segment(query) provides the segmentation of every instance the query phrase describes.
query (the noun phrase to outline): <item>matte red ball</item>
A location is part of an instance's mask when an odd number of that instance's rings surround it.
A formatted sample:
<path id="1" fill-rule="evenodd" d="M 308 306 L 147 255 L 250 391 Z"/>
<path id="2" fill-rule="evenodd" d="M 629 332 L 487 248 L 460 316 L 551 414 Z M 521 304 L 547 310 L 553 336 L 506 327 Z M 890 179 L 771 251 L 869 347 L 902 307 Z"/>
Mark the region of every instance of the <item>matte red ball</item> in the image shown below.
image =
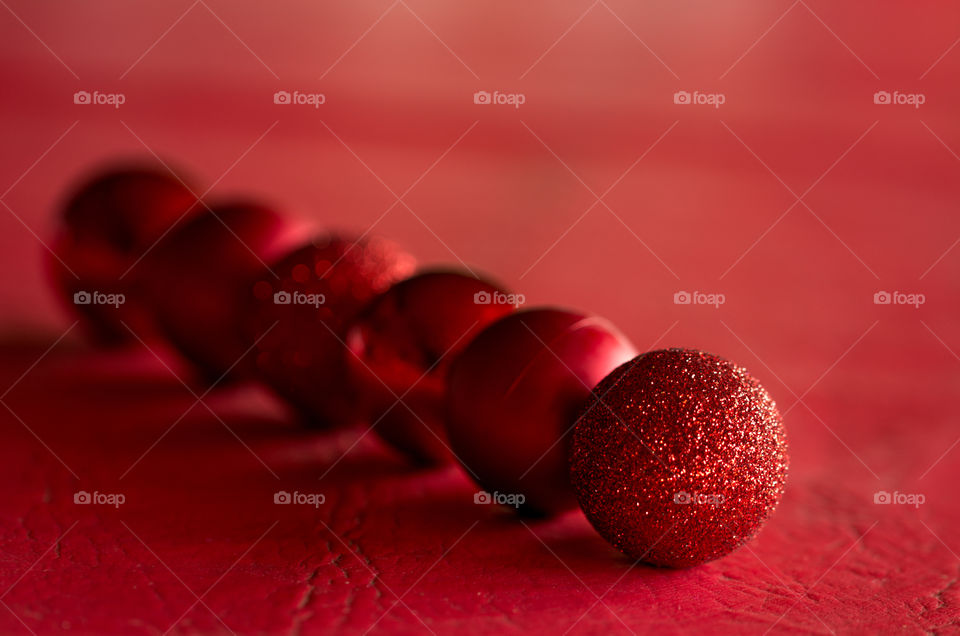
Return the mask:
<path id="1" fill-rule="evenodd" d="M 376 238 L 359 240 L 337 236 L 328 236 L 293 252 L 271 265 L 273 274 L 264 275 L 253 286 L 256 301 L 251 313 L 250 331 L 259 341 L 256 361 L 258 373 L 272 389 L 304 414 L 309 424 L 319 427 L 354 424 L 362 420 L 355 390 L 349 380 L 346 359 L 349 354 L 344 339 L 349 324 L 374 297 L 413 272 L 414 258 L 391 242 Z"/>
<path id="2" fill-rule="evenodd" d="M 632 558 L 659 566 L 687 567 L 721 557 L 748 541 L 773 511 L 783 495 L 788 466 L 787 441 L 781 418 L 770 395 L 746 370 L 722 358 L 694 350 L 671 349 L 645 353 L 616 369 L 598 384 L 575 428 L 570 456 L 571 480 L 581 506 L 589 521 L 605 539 Z"/>
<path id="3" fill-rule="evenodd" d="M 368 419 L 381 438 L 419 463 L 443 463 L 453 460 L 446 437 L 443 412 L 447 375 L 450 364 L 480 330 L 499 318 L 515 311 L 518 299 L 492 283 L 462 273 L 437 271 L 423 273 L 395 284 L 375 300 L 353 323 L 347 334 L 346 340 L 353 354 L 347 358 L 352 380 L 357 387 Z"/>
<path id="4" fill-rule="evenodd" d="M 101 172 L 82 184 L 70 197 L 63 208 L 61 224 L 52 246 L 55 256 L 49 256 L 48 265 L 53 279 L 73 311 L 81 317 L 90 335 L 101 344 L 113 345 L 136 341 L 123 322 L 144 338 L 154 335 L 154 325 L 148 313 L 133 300 L 138 288 L 139 261 L 162 235 L 179 222 L 201 209 L 196 196 L 180 179 L 164 170 L 131 166 Z M 94 293 L 106 295 L 122 295 L 126 301 L 120 305 L 95 302 Z"/>
<path id="5" fill-rule="evenodd" d="M 550 308 L 517 312 L 494 323 L 478 335 L 454 362 L 450 370 L 447 407 L 449 440 L 457 457 L 485 490 L 506 495 L 524 494 L 525 500 L 522 511 L 541 515 L 559 512 L 577 506 L 568 477 L 567 456 L 569 434 L 593 387 L 603 376 L 638 353 L 625 336 L 603 318 Z"/>
<path id="6" fill-rule="evenodd" d="M 248 332 L 245 317 L 254 301 L 251 286 L 267 269 L 267 263 L 274 260 L 299 238 L 297 228 L 270 207 L 254 202 L 239 201 L 216 206 L 196 216 L 162 239 L 143 261 L 144 299 L 164 336 L 212 383 L 222 379 L 248 379 L 254 377 L 254 341 Z"/>

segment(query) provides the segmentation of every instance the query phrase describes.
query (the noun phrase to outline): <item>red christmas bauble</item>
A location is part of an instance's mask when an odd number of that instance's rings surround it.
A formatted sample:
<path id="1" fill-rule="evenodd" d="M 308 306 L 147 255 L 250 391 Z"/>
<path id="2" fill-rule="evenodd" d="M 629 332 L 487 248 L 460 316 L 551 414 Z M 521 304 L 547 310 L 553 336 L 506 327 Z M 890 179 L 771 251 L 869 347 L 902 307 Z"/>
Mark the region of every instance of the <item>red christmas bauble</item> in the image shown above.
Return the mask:
<path id="1" fill-rule="evenodd" d="M 637 354 L 636 350 L 616 328 L 602 318 L 556 309 L 535 309 L 515 313 L 497 321 L 480 333 L 453 363 L 450 370 L 447 406 L 448 434 L 454 453 L 485 490 L 504 496 L 523 495 L 522 511 L 538 514 L 559 512 L 577 506 L 568 477 L 567 458 L 568 436 L 593 386 L 613 369 Z"/>
<path id="2" fill-rule="evenodd" d="M 394 283 L 410 275 L 414 267 L 414 258 L 391 242 L 376 238 L 357 240 L 334 236 L 328 236 L 292 252 L 270 266 L 274 274 L 264 274 L 252 287 L 256 300 L 250 316 L 249 331 L 255 340 L 259 338 L 256 361 L 258 373 L 272 389 L 304 414 L 309 424 L 319 427 L 357 423 L 362 418 L 352 384 L 348 379 L 346 356 L 350 355 L 344 340 L 348 325 L 371 299 Z"/>
<path id="3" fill-rule="evenodd" d="M 274 260 L 299 237 L 293 224 L 269 207 L 254 202 L 235 202 L 216 206 L 194 217 L 160 241 L 143 261 L 144 303 L 149 306 L 162 333 L 211 383 L 227 376 L 230 380 L 254 377 L 253 344 L 242 318 L 248 312 L 253 301 L 252 284 L 266 269 L 266 263 Z"/>
<path id="4" fill-rule="evenodd" d="M 74 311 L 81 316 L 90 335 L 101 344 L 114 345 L 136 340 L 125 327 L 124 322 L 142 339 L 154 336 L 154 325 L 147 311 L 134 300 L 138 289 L 139 261 L 163 234 L 201 207 L 191 189 L 167 172 L 145 167 L 126 167 L 100 173 L 80 186 L 64 206 L 61 225 L 52 247 L 55 256 L 47 260 L 51 275 Z"/>
<path id="5" fill-rule="evenodd" d="M 369 420 L 381 438 L 421 464 L 442 463 L 452 460 L 443 423 L 443 403 L 446 391 L 447 372 L 450 364 L 479 331 L 491 322 L 516 310 L 516 298 L 493 284 L 469 275 L 453 272 L 436 271 L 423 273 L 395 284 L 371 303 L 353 323 L 347 333 L 346 340 L 353 354 L 347 357 L 350 372 Z"/>
<path id="6" fill-rule="evenodd" d="M 782 420 L 770 395 L 746 370 L 724 359 L 700 351 L 672 349 L 645 353 L 616 369 L 599 383 L 576 425 L 570 455 L 571 478 L 578 500 L 589 521 L 605 539 L 632 558 L 660 566 L 685 567 L 719 558 L 746 542 L 772 512 L 783 494 L 788 466 L 787 443 Z"/>

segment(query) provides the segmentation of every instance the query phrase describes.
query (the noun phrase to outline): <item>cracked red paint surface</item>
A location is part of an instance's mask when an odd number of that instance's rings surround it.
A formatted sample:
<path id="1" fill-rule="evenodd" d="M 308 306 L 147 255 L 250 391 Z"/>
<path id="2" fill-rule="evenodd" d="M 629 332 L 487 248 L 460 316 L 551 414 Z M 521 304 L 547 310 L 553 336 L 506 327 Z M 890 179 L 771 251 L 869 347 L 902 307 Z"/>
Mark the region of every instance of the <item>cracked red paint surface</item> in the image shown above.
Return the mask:
<path id="1" fill-rule="evenodd" d="M 385 450 L 363 440 L 324 480 L 317 479 L 338 455 L 354 443 L 357 433 L 303 433 L 272 401 L 251 387 L 235 387 L 208 399 L 211 407 L 249 446 L 249 451 L 201 406 L 176 425 L 122 480 L 118 478 L 194 400 L 189 393 L 147 354 L 105 355 L 69 348 L 51 354 L 8 395 L 6 402 L 80 478 L 76 478 L 8 412 L 0 413 L 4 441 L 0 454 L 3 559 L 0 563 L 0 589 L 14 585 L 1 599 L 10 609 L 0 612 L 0 632 L 26 631 L 20 620 L 39 634 L 67 628 L 76 633 L 241 632 L 293 633 L 366 632 L 472 631 L 490 633 L 553 630 L 594 633 L 629 629 L 684 633 L 705 625 L 760 632 L 776 620 L 776 631 L 877 631 L 895 626 L 908 632 L 933 632 L 955 626 L 960 600 L 957 560 L 933 533 L 955 545 L 957 508 L 950 484 L 938 478 L 923 485 L 928 501 L 920 508 L 872 504 L 873 479 L 841 446 L 830 448 L 822 432 L 793 429 L 796 461 L 785 503 L 757 540 L 727 558 L 687 571 L 632 567 L 590 530 L 580 514 L 524 525 L 503 511 L 473 504 L 474 487 L 454 468 L 415 472 Z M 889 450 L 871 431 L 845 429 L 847 443 L 875 462 Z M 10 349 L 0 374 L 9 385 L 42 350 Z M 318 507 L 273 504 L 275 491 L 325 494 L 326 502 Z M 125 494 L 120 507 L 74 504 L 76 491 Z M 945 459 L 943 470 L 954 471 L 958 461 Z M 817 408 L 828 411 L 831 402 L 817 399 Z M 931 430 L 931 440 L 953 429 Z"/>

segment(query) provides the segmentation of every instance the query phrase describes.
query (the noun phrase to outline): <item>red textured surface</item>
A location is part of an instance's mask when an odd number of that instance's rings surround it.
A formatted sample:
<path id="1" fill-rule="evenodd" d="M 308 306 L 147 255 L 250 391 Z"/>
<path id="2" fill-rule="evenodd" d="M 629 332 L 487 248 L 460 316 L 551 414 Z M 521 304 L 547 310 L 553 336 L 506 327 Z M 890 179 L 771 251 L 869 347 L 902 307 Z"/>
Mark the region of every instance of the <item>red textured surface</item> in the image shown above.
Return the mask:
<path id="1" fill-rule="evenodd" d="M 957 632 L 960 612 L 960 504 L 955 493 L 960 464 L 955 399 L 960 383 L 960 215 L 960 161 L 959 8 L 821 2 L 643 3 L 376 2 L 330 6 L 294 0 L 277 8 L 229 1 L 47 4 L 17 0 L 0 6 L 0 124 L 5 144 L 0 159 L 0 313 L 6 344 L 0 354 L 0 532 L 0 632 L 52 633 L 266 632 L 270 633 L 457 632 L 684 633 L 706 631 L 797 633 Z M 537 304 L 563 304 L 608 317 L 641 347 L 699 347 L 742 364 L 764 383 L 783 410 L 791 445 L 791 474 L 782 505 L 755 541 L 726 558 L 685 572 L 630 567 L 576 515 L 527 525 L 473 502 L 473 488 L 455 468 L 415 472 L 366 438 L 354 448 L 355 433 L 303 433 L 284 412 L 249 388 L 210 393 L 200 404 L 147 352 L 122 358 L 79 349 L 72 332 L 34 365 L 70 324 L 42 276 L 43 245 L 53 234 L 53 207 L 72 181 L 102 159 L 153 152 L 194 168 L 219 194 L 263 194 L 325 225 L 384 234 L 427 263 L 475 264 Z M 275 90 L 321 91 L 328 97 L 321 109 L 273 105 Z M 675 90 L 723 91 L 728 99 L 720 109 L 672 104 Z M 928 100 L 920 109 L 873 104 L 876 90 L 923 92 Z M 74 90 L 125 92 L 122 108 L 73 105 Z M 521 108 L 473 105 L 478 89 L 526 93 Z M 277 489 L 327 494 L 321 509 L 271 503 Z M 126 494 L 120 509 L 72 504 L 79 489 Z M 924 494 L 922 506 L 874 505 L 873 493 L 879 490 Z M 723 306 L 675 305 L 674 293 L 693 290 L 726 295 Z M 880 290 L 926 294 L 923 307 L 874 304 Z"/>

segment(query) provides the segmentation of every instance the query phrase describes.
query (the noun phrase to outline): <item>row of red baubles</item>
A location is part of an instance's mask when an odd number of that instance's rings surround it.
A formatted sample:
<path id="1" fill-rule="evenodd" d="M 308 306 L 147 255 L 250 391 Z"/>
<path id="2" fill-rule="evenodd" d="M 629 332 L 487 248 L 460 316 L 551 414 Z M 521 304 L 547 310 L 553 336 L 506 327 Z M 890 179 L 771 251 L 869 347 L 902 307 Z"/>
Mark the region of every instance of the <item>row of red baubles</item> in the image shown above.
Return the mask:
<path id="1" fill-rule="evenodd" d="M 640 355 L 624 335 L 604 319 L 578 312 L 549 308 L 518 310 L 508 290 L 464 271 L 414 272 L 414 258 L 386 240 L 335 235 L 307 238 L 270 207 L 247 202 L 205 205 L 177 178 L 149 169 L 127 168 L 98 175 L 79 190 L 66 205 L 52 263 L 60 287 L 67 293 L 99 341 L 110 343 L 161 338 L 171 344 L 210 381 L 258 378 L 303 414 L 313 426 L 372 425 L 382 439 L 420 463 L 459 461 L 483 489 L 503 495 L 523 495 L 522 513 L 555 514 L 580 505 L 602 536 L 632 557 L 660 565 L 685 566 L 722 556 L 752 536 L 780 499 L 787 474 L 785 439 L 777 410 L 763 388 L 741 368 L 707 353 L 671 349 Z M 124 294 L 126 302 L 118 306 L 103 301 L 107 294 Z"/>

